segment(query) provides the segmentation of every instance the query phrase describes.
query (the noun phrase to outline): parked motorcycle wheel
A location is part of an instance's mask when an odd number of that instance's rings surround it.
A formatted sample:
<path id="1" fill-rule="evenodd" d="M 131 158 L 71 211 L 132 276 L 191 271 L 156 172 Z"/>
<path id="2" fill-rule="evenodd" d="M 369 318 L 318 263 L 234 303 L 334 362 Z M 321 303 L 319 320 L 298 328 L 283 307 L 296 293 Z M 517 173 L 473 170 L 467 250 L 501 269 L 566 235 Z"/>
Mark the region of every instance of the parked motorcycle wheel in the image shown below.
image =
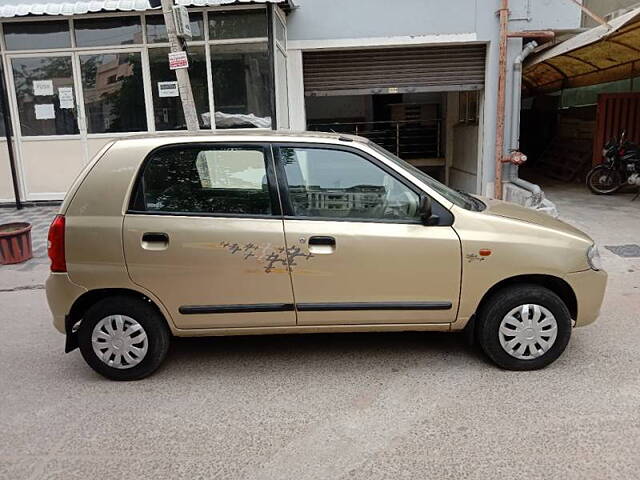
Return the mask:
<path id="1" fill-rule="evenodd" d="M 586 180 L 587 186 L 592 193 L 602 195 L 610 194 L 614 193 L 620 189 L 623 183 L 622 176 L 618 170 L 610 168 L 604 165 L 600 165 L 593 168 L 588 174 Z"/>

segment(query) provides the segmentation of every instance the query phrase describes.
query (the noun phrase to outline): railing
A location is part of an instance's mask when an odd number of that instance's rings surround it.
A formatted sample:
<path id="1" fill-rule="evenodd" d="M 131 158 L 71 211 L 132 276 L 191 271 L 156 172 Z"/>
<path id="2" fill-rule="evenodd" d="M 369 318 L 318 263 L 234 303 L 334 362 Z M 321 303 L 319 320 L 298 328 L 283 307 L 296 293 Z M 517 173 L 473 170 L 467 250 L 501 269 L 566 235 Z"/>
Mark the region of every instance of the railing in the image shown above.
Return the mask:
<path id="1" fill-rule="evenodd" d="M 380 145 L 404 159 L 440 158 L 443 150 L 441 146 L 441 118 L 431 120 L 409 121 L 348 122 L 336 122 L 332 123 L 310 122 L 308 126 L 308 130 L 353 134 L 362 136 Z"/>

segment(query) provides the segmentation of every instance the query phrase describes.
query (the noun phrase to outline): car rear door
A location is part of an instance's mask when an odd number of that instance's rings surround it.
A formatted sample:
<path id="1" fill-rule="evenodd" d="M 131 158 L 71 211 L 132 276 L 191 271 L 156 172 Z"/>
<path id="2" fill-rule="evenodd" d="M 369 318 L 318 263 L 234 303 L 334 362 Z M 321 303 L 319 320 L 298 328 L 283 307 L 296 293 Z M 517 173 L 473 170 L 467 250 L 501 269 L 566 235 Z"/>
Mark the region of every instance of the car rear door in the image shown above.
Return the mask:
<path id="1" fill-rule="evenodd" d="M 151 153 L 141 169 L 123 225 L 124 248 L 128 271 L 132 281 L 155 295 L 171 313 L 176 327 L 184 329 L 296 325 L 291 284 L 288 269 L 280 204 L 275 183 L 274 164 L 270 146 L 250 144 L 193 143 L 166 146 Z"/>
<path id="2" fill-rule="evenodd" d="M 439 225 L 426 226 L 420 221 L 418 208 L 421 196 L 419 189 L 383 163 L 358 149 L 335 145 L 283 145 L 276 147 L 276 153 L 282 200 L 285 211 L 284 223 L 299 325 L 448 323 L 455 321 L 459 298 L 461 269 L 461 254 L 459 238 L 451 226 L 453 217 L 449 211 L 434 202 L 434 211 L 440 215 Z"/>

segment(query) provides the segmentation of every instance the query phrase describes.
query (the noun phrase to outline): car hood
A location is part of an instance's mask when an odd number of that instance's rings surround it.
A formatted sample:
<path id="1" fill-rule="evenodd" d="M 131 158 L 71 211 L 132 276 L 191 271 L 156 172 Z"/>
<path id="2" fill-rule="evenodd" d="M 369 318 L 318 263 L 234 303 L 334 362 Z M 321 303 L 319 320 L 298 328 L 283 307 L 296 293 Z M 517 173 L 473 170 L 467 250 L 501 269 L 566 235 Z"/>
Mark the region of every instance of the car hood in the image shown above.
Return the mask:
<path id="1" fill-rule="evenodd" d="M 593 243 L 593 240 L 586 234 L 577 228 L 553 217 L 545 213 L 521 206 L 517 204 L 488 198 L 479 197 L 488 207 L 481 213 L 503 217 L 541 226 Z"/>

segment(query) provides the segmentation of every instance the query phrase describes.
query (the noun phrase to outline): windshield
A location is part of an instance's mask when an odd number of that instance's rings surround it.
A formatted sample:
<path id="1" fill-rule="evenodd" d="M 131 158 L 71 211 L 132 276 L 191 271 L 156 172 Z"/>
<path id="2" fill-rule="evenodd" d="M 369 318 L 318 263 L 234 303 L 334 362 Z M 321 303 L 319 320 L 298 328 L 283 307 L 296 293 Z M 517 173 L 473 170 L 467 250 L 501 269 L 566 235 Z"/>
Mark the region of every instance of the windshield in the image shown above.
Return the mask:
<path id="1" fill-rule="evenodd" d="M 382 147 L 370 141 L 369 140 L 368 145 L 369 146 L 405 170 L 409 171 L 413 175 L 448 200 L 457 206 L 468 210 L 479 211 L 484 210 L 485 206 L 483 202 L 467 193 L 453 189 L 441 183 L 419 169 L 388 151 Z"/>

